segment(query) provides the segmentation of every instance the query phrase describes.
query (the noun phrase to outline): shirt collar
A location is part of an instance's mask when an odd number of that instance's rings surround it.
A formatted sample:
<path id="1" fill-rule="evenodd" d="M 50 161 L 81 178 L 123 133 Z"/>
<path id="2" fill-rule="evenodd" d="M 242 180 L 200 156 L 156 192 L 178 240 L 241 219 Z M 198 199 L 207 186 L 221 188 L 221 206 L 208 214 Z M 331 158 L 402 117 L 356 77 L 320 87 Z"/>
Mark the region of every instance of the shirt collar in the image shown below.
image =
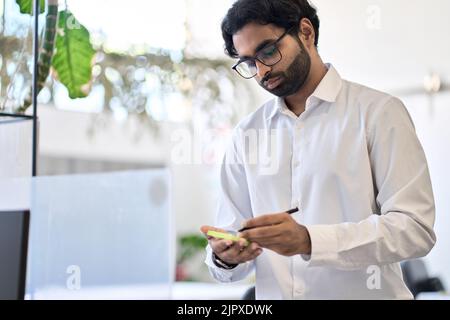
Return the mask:
<path id="1" fill-rule="evenodd" d="M 307 109 L 308 107 L 308 101 L 313 97 L 321 101 L 324 101 L 332 103 L 336 101 L 338 95 L 342 87 L 342 79 L 335 68 L 330 64 L 325 64 L 328 70 L 324 77 L 314 91 L 307 101 Z M 270 119 L 278 113 L 288 109 L 284 100 L 284 98 L 279 98 L 279 97 L 275 99 L 275 102 L 268 119 Z"/>

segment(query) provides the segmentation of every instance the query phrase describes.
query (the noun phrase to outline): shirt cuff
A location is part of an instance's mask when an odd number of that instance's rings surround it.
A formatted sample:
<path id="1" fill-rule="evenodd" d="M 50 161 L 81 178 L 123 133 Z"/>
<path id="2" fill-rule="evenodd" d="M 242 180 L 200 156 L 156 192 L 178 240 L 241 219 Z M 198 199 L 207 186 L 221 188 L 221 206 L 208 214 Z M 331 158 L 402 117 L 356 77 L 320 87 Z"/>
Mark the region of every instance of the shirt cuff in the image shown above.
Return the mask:
<path id="1" fill-rule="evenodd" d="M 231 282 L 235 281 L 236 276 L 244 270 L 246 266 L 246 263 L 240 264 L 235 267 L 236 268 L 230 269 L 224 269 L 219 267 L 215 265 L 213 259 L 214 259 L 212 254 L 213 252 L 209 245 L 208 245 L 206 250 L 207 254 L 205 259 L 205 263 L 208 267 L 212 276 L 220 282 Z"/>
<path id="2" fill-rule="evenodd" d="M 309 233 L 311 242 L 311 255 L 301 255 L 302 259 L 306 262 L 308 267 L 322 266 L 331 264 L 338 259 L 338 241 L 335 227 L 332 225 L 311 225 L 306 227 Z"/>

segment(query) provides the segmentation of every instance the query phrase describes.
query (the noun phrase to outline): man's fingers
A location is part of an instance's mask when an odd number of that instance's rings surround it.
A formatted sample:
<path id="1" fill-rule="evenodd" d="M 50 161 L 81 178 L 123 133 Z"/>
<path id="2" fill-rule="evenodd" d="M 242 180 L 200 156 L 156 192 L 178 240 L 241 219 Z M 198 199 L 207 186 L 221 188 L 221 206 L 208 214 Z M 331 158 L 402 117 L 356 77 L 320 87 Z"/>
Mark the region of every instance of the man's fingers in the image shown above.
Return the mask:
<path id="1" fill-rule="evenodd" d="M 213 251 L 217 254 L 221 253 L 227 250 L 231 247 L 233 246 L 233 242 L 230 240 L 218 239 L 212 238 L 214 239 L 210 240 L 210 244 Z"/>
<path id="2" fill-rule="evenodd" d="M 221 259 L 226 262 L 232 264 L 237 264 L 246 262 L 254 259 L 261 254 L 262 248 L 256 243 L 252 243 L 249 245 L 243 239 L 239 242 L 234 242 L 231 246 L 220 252 L 216 252 Z"/>
<path id="3" fill-rule="evenodd" d="M 208 231 L 212 230 L 218 232 L 226 232 L 225 230 L 210 226 L 205 225 L 200 228 L 200 230 L 208 239 L 211 247 L 214 252 L 224 261 L 233 264 L 237 264 L 246 262 L 254 259 L 261 254 L 262 250 L 261 246 L 254 242 L 250 243 L 244 238 L 238 241 L 234 241 L 226 239 L 218 239 L 207 235 Z"/>
<path id="4" fill-rule="evenodd" d="M 263 251 L 262 249 L 258 249 L 254 251 L 253 251 L 250 256 L 249 256 L 247 261 L 250 261 L 256 259 Z"/>
<path id="5" fill-rule="evenodd" d="M 243 245 L 238 242 L 235 242 L 223 252 L 222 253 L 222 257 L 223 257 L 225 261 L 231 261 L 234 263 L 238 263 L 242 262 L 238 260 L 239 253 L 240 254 L 245 248 Z"/>
<path id="6" fill-rule="evenodd" d="M 210 241 L 213 239 L 217 239 L 216 238 L 207 234 L 209 231 L 213 231 L 223 233 L 227 233 L 227 231 L 223 229 L 217 228 L 212 226 L 204 225 L 205 226 L 201 226 L 200 231 L 204 234 L 206 238 Z"/>
<path id="7" fill-rule="evenodd" d="M 277 239 L 269 239 L 265 241 L 264 240 L 260 240 L 259 242 L 260 246 L 264 248 L 271 249 L 271 251 L 274 247 L 278 247 L 284 245 Z"/>
<path id="8" fill-rule="evenodd" d="M 211 231 L 222 232 L 226 232 L 225 230 L 211 226 L 206 225 L 202 225 L 204 226 L 201 226 L 200 230 L 203 234 L 207 235 L 207 232 L 211 230 Z"/>
<path id="9" fill-rule="evenodd" d="M 262 253 L 262 249 L 258 244 L 254 243 L 253 243 L 247 248 L 246 248 L 240 253 L 239 258 L 241 260 L 244 262 L 249 261 L 254 259 Z"/>
<path id="10" fill-rule="evenodd" d="M 281 224 L 279 224 L 272 226 L 258 227 L 243 231 L 238 236 L 249 240 L 250 241 L 254 241 L 259 242 L 259 240 L 267 238 L 272 238 L 277 237 L 282 234 L 282 231 Z"/>
<path id="11" fill-rule="evenodd" d="M 275 214 L 271 214 L 259 216 L 255 218 L 247 220 L 243 225 L 243 228 L 252 228 L 266 226 L 274 225 L 283 222 L 286 217 L 287 213 L 277 213 Z"/>
<path id="12" fill-rule="evenodd" d="M 243 255 L 251 253 L 257 250 L 261 249 L 261 246 L 258 244 L 254 242 L 248 246 L 244 248 L 241 248 L 240 253 L 240 255 Z"/>

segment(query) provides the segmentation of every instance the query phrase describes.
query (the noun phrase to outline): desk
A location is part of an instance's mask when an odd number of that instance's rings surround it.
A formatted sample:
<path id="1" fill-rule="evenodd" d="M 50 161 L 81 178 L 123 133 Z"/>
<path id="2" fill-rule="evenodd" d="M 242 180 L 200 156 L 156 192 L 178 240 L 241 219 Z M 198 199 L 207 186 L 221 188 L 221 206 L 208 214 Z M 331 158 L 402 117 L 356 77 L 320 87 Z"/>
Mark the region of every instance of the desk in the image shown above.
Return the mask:
<path id="1" fill-rule="evenodd" d="M 18 208 L 30 208 L 30 229 L 26 284 L 26 299 L 76 299 L 80 298 L 99 299 L 117 299 L 135 296 L 147 299 L 166 299 L 170 297 L 170 287 L 174 280 L 175 260 L 175 237 L 170 208 L 169 172 L 163 169 L 114 173 L 26 178 L 10 181 L 0 180 L 0 191 L 4 192 L 0 206 L 8 206 L 7 209 Z"/>
<path id="2" fill-rule="evenodd" d="M 128 286 L 107 286 L 84 288 L 81 290 L 71 290 L 59 287 L 51 287 L 35 292 L 33 298 L 35 299 L 54 300 L 52 299 L 71 300 L 83 299 L 88 300 L 144 300 L 161 299 L 161 290 L 168 290 L 166 285 L 133 285 Z M 170 287 L 171 292 L 168 295 L 168 299 L 179 300 L 240 300 L 246 291 L 251 285 L 245 284 L 228 284 L 210 283 L 188 282 L 176 282 Z M 30 297 L 25 298 L 30 299 Z"/>
<path id="3" fill-rule="evenodd" d="M 209 283 L 185 282 L 176 282 L 173 287 L 172 295 L 172 299 L 179 300 L 190 300 L 188 299 L 197 300 L 241 300 L 245 293 L 252 285 L 248 284 L 231 284 Z"/>

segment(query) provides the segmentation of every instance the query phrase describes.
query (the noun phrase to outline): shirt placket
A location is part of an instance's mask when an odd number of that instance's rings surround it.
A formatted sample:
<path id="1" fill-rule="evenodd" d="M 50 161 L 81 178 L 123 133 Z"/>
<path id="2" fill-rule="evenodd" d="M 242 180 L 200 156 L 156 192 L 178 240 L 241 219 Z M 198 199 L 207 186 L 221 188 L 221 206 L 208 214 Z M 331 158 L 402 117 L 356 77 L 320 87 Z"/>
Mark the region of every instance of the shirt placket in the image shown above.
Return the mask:
<path id="1" fill-rule="evenodd" d="M 291 204 L 292 208 L 298 207 L 300 211 L 296 214 L 302 215 L 302 211 L 300 183 L 302 166 L 302 157 L 304 150 L 304 128 L 305 126 L 303 117 L 299 117 L 294 120 L 293 130 L 292 134 L 293 138 L 292 163 L 291 161 L 292 170 L 291 189 L 292 187 Z M 305 289 L 303 281 L 297 274 L 298 267 L 296 264 L 297 257 L 293 256 L 292 261 L 293 293 L 293 299 L 300 299 L 304 294 Z"/>
<path id="2" fill-rule="evenodd" d="M 294 122 L 293 131 L 292 162 L 291 160 L 292 171 L 291 188 L 292 192 L 291 199 L 291 208 L 299 207 L 299 214 L 302 210 L 300 200 L 301 196 L 300 191 L 300 186 L 299 181 L 302 168 L 302 163 L 301 159 L 303 152 L 303 142 L 304 122 L 300 118 L 296 118 Z"/>

